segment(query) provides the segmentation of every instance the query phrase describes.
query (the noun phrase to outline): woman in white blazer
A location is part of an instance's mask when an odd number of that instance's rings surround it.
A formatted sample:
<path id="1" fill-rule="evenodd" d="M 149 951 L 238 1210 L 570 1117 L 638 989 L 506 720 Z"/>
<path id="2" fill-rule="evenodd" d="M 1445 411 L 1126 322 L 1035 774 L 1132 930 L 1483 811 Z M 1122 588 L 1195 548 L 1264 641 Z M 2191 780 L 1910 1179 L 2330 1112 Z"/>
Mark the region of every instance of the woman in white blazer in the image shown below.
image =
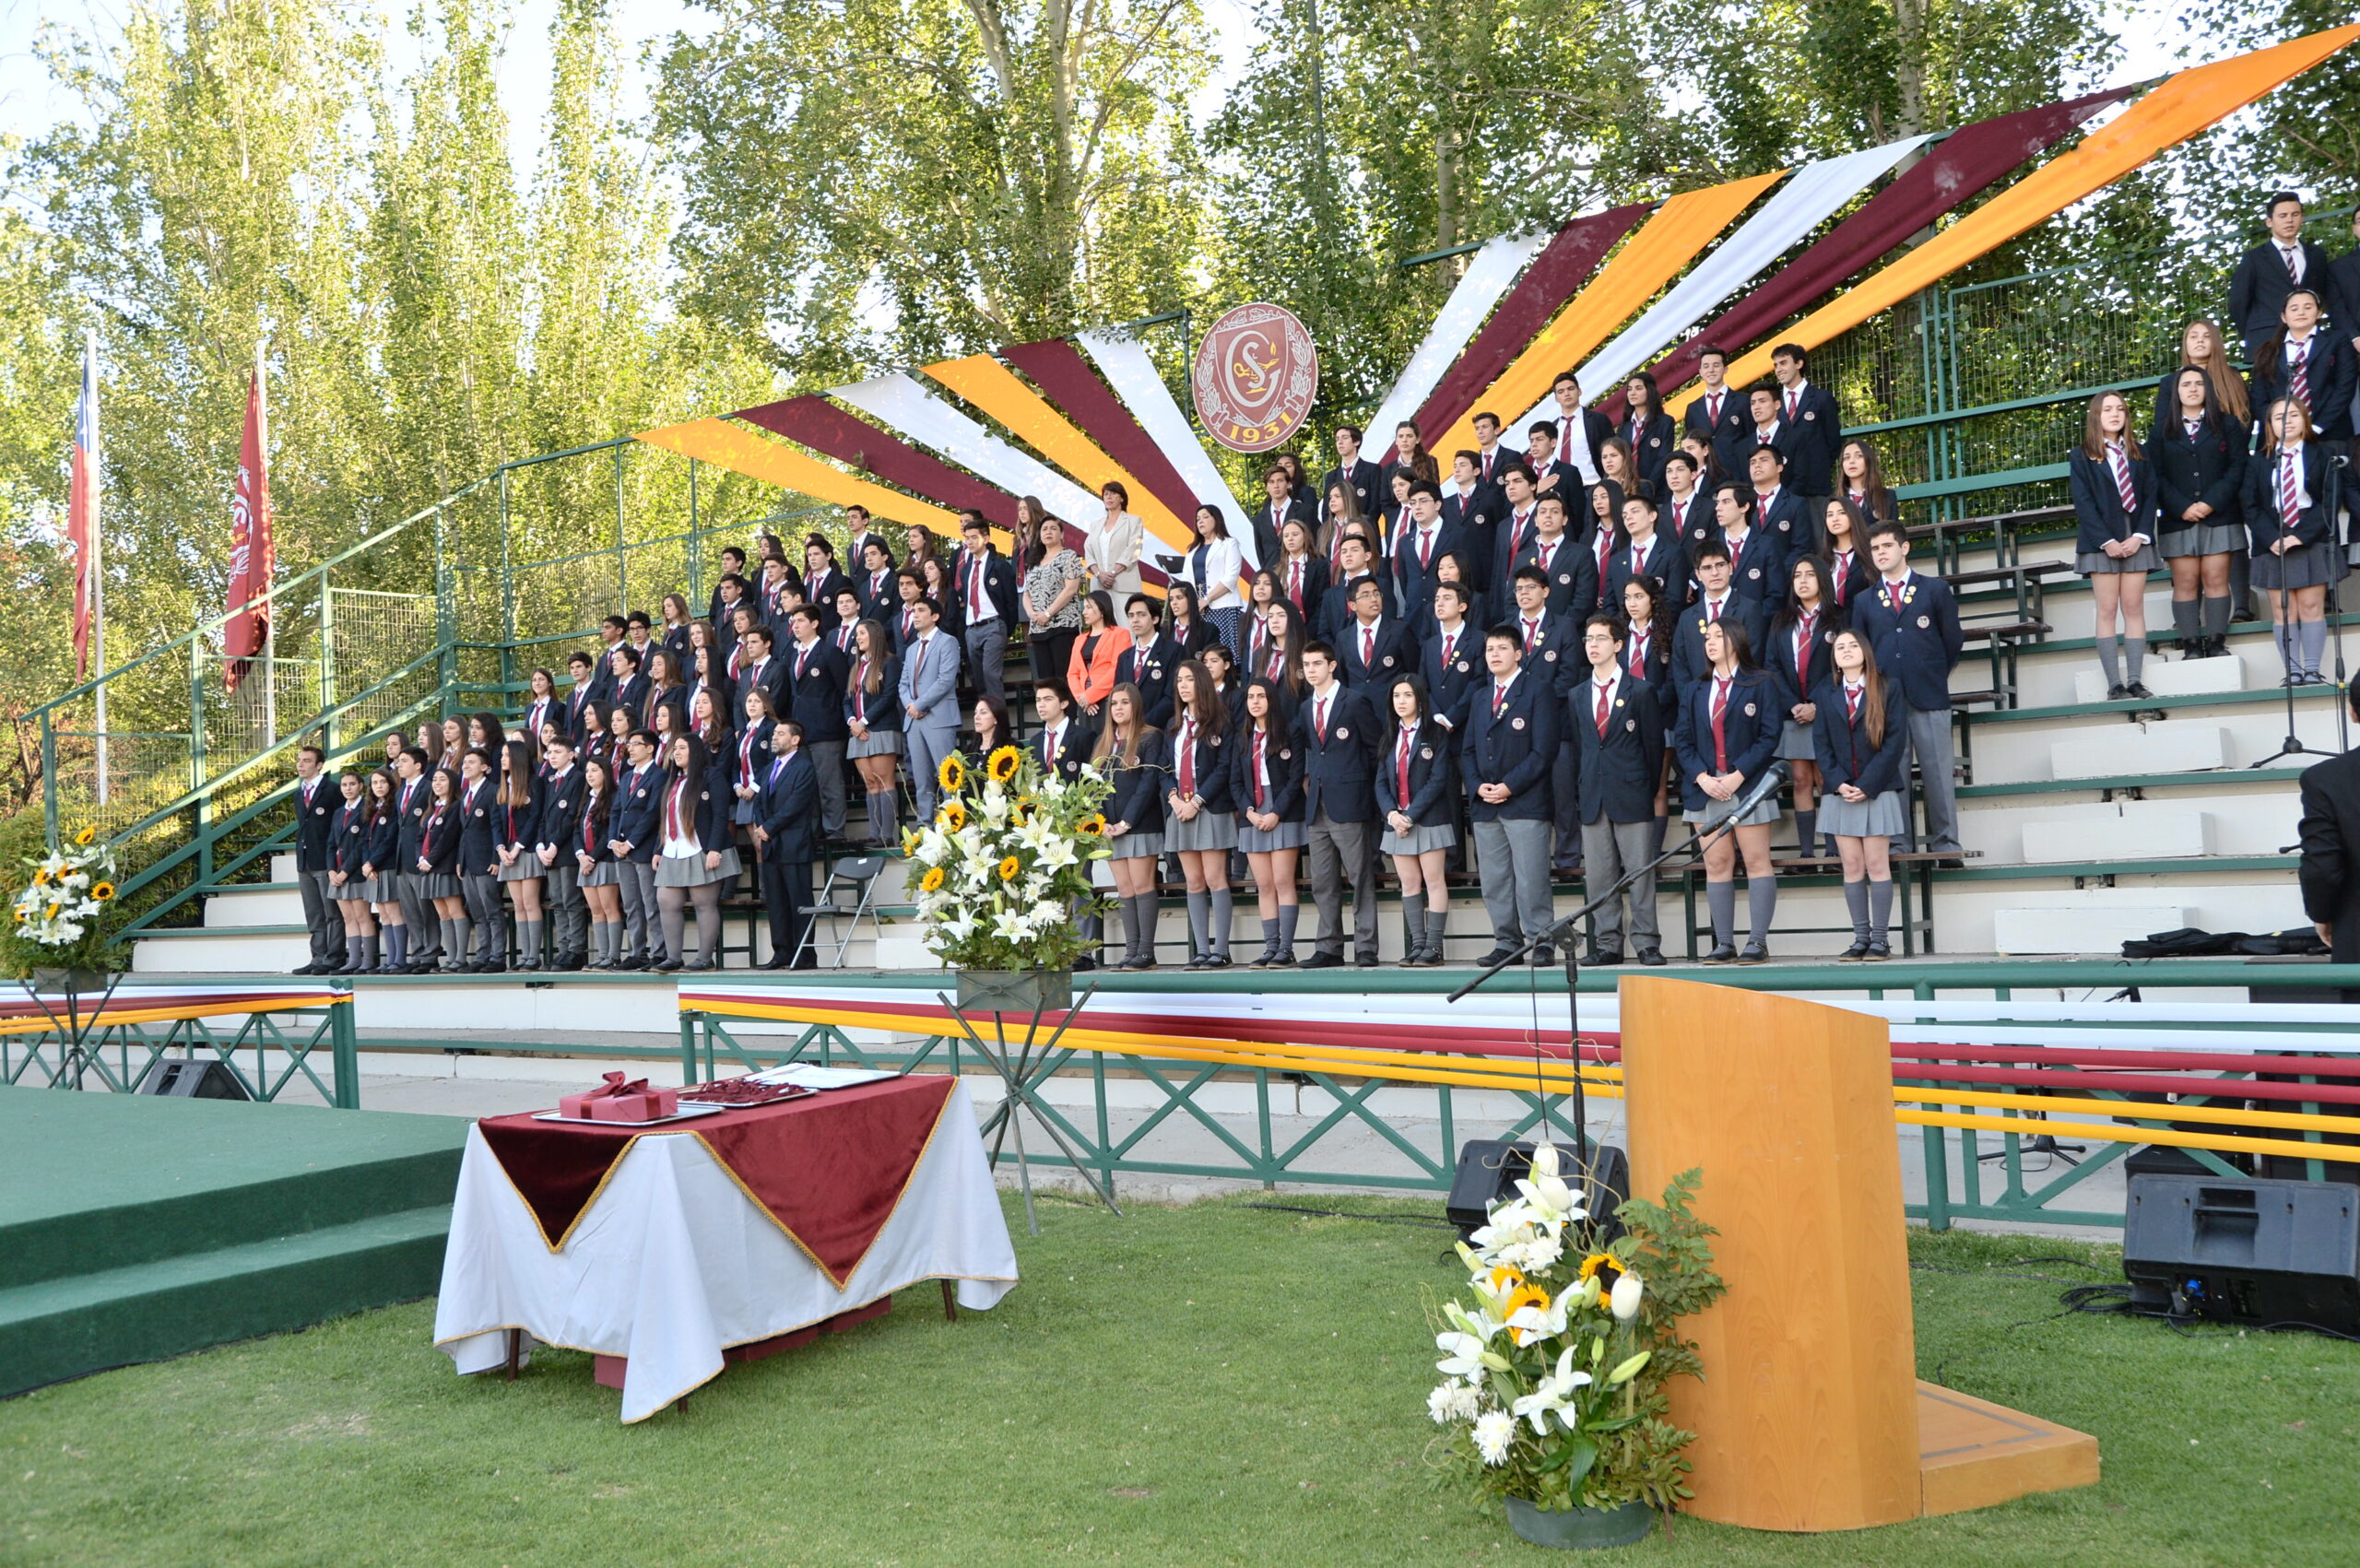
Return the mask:
<path id="1" fill-rule="evenodd" d="M 1140 518 L 1128 513 L 1128 494 L 1124 485 L 1110 480 L 1100 491 L 1105 515 L 1087 528 L 1083 553 L 1093 587 L 1114 594 L 1118 601 L 1143 587 L 1139 566 L 1144 537 L 1144 525 Z"/>

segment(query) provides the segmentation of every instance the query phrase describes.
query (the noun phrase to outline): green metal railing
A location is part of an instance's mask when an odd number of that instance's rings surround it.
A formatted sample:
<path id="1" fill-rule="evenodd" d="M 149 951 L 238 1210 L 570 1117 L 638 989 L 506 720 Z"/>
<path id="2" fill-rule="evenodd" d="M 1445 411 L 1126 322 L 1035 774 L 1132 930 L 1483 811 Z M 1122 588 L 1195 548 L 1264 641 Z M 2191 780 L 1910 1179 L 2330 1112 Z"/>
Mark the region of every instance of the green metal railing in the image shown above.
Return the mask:
<path id="1" fill-rule="evenodd" d="M 158 1062 L 170 1058 L 221 1062 L 254 1101 L 275 1101 L 294 1086 L 307 1086 L 330 1106 L 357 1109 L 360 1105 L 360 1073 L 351 1003 L 244 1014 L 230 1028 L 204 1019 L 106 1025 L 88 1031 L 77 1066 L 61 1032 L 0 1034 L 0 1084 L 121 1092 L 134 1091 Z M 324 1050 L 331 1060 L 330 1076 L 324 1080 L 313 1067 L 312 1056 Z"/>

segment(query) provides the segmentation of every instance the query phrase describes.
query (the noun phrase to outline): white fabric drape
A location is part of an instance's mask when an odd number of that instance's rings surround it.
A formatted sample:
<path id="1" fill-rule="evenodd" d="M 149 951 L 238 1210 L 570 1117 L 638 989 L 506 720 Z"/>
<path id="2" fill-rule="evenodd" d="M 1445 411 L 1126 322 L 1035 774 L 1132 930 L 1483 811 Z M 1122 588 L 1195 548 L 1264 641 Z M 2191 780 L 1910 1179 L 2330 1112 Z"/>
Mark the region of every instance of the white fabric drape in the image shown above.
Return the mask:
<path id="1" fill-rule="evenodd" d="M 1252 512 L 1233 493 L 1206 452 L 1186 414 L 1179 407 L 1144 348 L 1132 338 L 1105 330 L 1080 333 L 1076 339 L 1116 395 L 1201 503 L 1221 506 L 1231 533 L 1251 568 L 1260 566 L 1251 529 L 1244 525 Z"/>
<path id="2" fill-rule="evenodd" d="M 560 1253 L 549 1252 L 534 1218 L 477 1129 L 470 1129 L 458 1181 L 436 1313 L 435 1342 L 465 1374 L 503 1366 L 507 1327 L 522 1327 L 532 1339 L 627 1359 L 620 1417 L 628 1423 L 654 1414 L 723 1371 L 725 1348 L 788 1333 L 930 1279 L 955 1279 L 959 1304 L 978 1311 L 993 1308 L 1018 1279 L 1016 1259 L 964 1085 L 953 1087 L 933 1140 L 913 1171 L 900 1203 L 842 1291 L 749 1199 L 704 1145 L 691 1135 L 645 1135 L 634 1141 Z"/>
<path id="3" fill-rule="evenodd" d="M 1602 347 L 1578 371 L 1585 395 L 1594 401 L 1611 395 L 1623 379 L 1670 348 L 1749 280 L 1823 221 L 1932 138 L 1922 135 L 1810 164 L 1796 171 L 1739 230 L 1732 234 L 1618 336 Z M 1537 419 L 1555 419 L 1560 413 L 1553 396 L 1544 397 L 1513 430 L 1519 431 Z M 1747 346 L 1728 345 L 1733 353 Z"/>
<path id="4" fill-rule="evenodd" d="M 1067 476 L 991 435 L 985 429 L 953 410 L 907 374 L 896 372 L 832 389 L 829 395 L 871 416 L 898 434 L 933 450 L 1014 496 L 1033 495 L 1052 513 L 1077 527 L 1085 527 L 1103 513 L 1098 496 Z"/>
<path id="5" fill-rule="evenodd" d="M 1495 237 L 1476 253 L 1428 333 L 1366 426 L 1369 448 L 1376 452 L 1390 452 L 1397 424 L 1412 418 L 1476 335 L 1528 262 L 1553 236 L 1545 229 L 1529 234 Z"/>

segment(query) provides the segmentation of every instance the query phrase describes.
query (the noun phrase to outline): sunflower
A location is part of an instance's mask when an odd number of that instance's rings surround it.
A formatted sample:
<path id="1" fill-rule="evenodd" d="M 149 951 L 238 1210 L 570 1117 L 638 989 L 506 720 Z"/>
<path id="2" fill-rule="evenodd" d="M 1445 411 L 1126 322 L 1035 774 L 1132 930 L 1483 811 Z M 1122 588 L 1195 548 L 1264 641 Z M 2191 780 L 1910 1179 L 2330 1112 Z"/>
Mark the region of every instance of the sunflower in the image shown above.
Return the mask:
<path id="1" fill-rule="evenodd" d="M 1021 871 L 1021 861 L 1013 855 L 1000 860 L 997 869 L 1000 878 L 1004 881 L 1013 881 Z"/>
<path id="2" fill-rule="evenodd" d="M 1621 1263 L 1609 1254 L 1594 1253 L 1586 1256 L 1577 1272 L 1577 1281 L 1585 1281 L 1600 1275 L 1601 1270 L 1613 1269 L 1613 1278 L 1600 1278 L 1601 1291 L 1611 1291 L 1615 1278 L 1619 1278 L 1625 1270 Z"/>
<path id="3" fill-rule="evenodd" d="M 1019 748 L 1013 745 L 1006 745 L 997 749 L 989 755 L 986 766 L 989 777 L 997 782 L 1007 783 L 1016 776 L 1021 765 L 1022 754 Z"/>
<path id="4" fill-rule="evenodd" d="M 1100 836 L 1103 834 L 1107 824 L 1103 813 L 1094 813 L 1076 825 L 1076 831 L 1086 836 Z"/>
<path id="5" fill-rule="evenodd" d="M 87 826 L 76 836 L 75 843 L 78 845 L 87 846 L 94 841 L 95 835 L 95 826 Z"/>
<path id="6" fill-rule="evenodd" d="M 56 902 L 51 902 L 47 908 L 45 918 L 53 920 L 56 919 L 62 906 Z"/>
<path id="7" fill-rule="evenodd" d="M 940 890 L 946 878 L 946 873 L 941 867 L 934 867 L 926 872 L 920 882 L 920 888 L 923 892 L 932 893 Z"/>
<path id="8" fill-rule="evenodd" d="M 963 791 L 966 784 L 966 772 L 963 760 L 954 753 L 945 757 L 940 763 L 938 773 L 938 783 L 945 793 L 956 795 Z"/>
<path id="9" fill-rule="evenodd" d="M 1502 1305 L 1500 1316 L 1504 1319 L 1510 1318 L 1524 1306 L 1532 1305 L 1546 1313 L 1551 1299 L 1547 1291 L 1528 1282 L 1519 1281 L 1506 1297 Z M 1515 1344 L 1523 1345 L 1536 1332 L 1521 1328 L 1514 1328 L 1510 1330 Z"/>
<path id="10" fill-rule="evenodd" d="M 31 886 L 38 887 L 45 885 L 49 881 L 50 874 L 46 867 L 37 867 L 31 880 Z"/>
<path id="11" fill-rule="evenodd" d="M 967 815 L 963 806 L 960 801 L 953 800 L 943 804 L 938 814 L 937 824 L 947 831 L 954 833 L 963 829 L 967 821 Z"/>
<path id="12" fill-rule="evenodd" d="M 101 881 L 91 889 L 91 897 L 100 902 L 111 900 L 115 894 L 115 887 L 110 882 Z"/>

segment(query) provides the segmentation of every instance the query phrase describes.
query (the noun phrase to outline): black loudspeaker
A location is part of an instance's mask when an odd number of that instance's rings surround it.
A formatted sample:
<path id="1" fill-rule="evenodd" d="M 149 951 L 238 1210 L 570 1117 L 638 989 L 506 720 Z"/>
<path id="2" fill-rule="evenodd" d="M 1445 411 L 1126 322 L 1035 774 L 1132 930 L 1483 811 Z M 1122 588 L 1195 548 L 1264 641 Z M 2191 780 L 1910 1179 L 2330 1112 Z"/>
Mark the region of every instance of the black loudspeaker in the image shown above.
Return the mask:
<path id="1" fill-rule="evenodd" d="M 138 1085 L 136 1092 L 148 1095 L 219 1100 L 246 1101 L 253 1097 L 227 1065 L 217 1058 L 207 1060 L 182 1059 L 159 1059 L 150 1067 Z"/>
<path id="2" fill-rule="evenodd" d="M 1534 1143 L 1471 1139 L 1463 1143 L 1446 1211 L 1464 1241 L 1486 1222 L 1490 1205 L 1514 1193 L 1514 1183 L 1528 1175 Z M 1589 1181 L 1586 1189 L 1573 1173 L 1561 1171 L 1561 1175 L 1584 1195 L 1584 1208 L 1600 1220 L 1602 1241 L 1611 1242 L 1625 1232 L 1617 1212 L 1630 1187 L 1629 1168 L 1625 1151 L 1615 1146 L 1589 1144 Z M 1567 1149 L 1560 1145 L 1561 1161 Z"/>
<path id="3" fill-rule="evenodd" d="M 2130 1181 L 2124 1238 L 2124 1266 L 2133 1311 L 2257 1326 L 2300 1325 L 2360 1336 L 2360 1193 L 2346 1184 L 2140 1174 Z"/>

